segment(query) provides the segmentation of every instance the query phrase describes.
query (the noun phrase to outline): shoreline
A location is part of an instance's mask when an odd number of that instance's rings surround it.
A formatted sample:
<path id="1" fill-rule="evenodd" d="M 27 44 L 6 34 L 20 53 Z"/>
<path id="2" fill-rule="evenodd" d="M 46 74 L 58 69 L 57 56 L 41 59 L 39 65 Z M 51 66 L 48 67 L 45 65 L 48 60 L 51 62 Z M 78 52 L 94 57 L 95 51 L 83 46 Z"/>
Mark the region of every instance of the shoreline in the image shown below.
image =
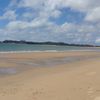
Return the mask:
<path id="1" fill-rule="evenodd" d="M 6 54 L 13 53 L 47 53 L 45 52 L 49 53 L 52 52 L 50 53 L 54 52 L 58 52 L 56 53 L 63 52 L 100 52 L 100 50 L 63 50 L 65 51 L 59 50 L 48 50 L 40 51 L 36 50 L 38 51 L 3 51 L 5 52 L 0 51 L 0 54 L 5 53 L 5 54 L 8 53 Z"/>

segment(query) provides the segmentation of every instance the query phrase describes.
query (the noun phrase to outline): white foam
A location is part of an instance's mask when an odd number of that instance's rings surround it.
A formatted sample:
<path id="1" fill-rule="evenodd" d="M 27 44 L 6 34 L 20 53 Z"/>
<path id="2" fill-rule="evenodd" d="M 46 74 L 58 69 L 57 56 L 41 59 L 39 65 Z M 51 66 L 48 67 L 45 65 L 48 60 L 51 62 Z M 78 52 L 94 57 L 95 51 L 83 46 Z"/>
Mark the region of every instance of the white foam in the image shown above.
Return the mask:
<path id="1" fill-rule="evenodd" d="M 2 51 L 4 52 L 0 51 L 0 53 L 28 53 L 41 52 L 70 52 L 70 51 L 72 52 L 77 51 L 75 52 L 79 51 L 83 51 L 86 52 L 84 51 L 88 52 L 86 51 L 94 52 L 92 51 L 96 52 L 94 51 L 99 52 L 100 52 L 100 50 L 38 50 L 34 51 Z"/>
<path id="2" fill-rule="evenodd" d="M 46 50 L 42 51 L 36 50 L 38 51 L 8 51 L 0 52 L 1 53 L 26 53 L 39 52 L 63 52 L 63 51 L 51 50 Z"/>

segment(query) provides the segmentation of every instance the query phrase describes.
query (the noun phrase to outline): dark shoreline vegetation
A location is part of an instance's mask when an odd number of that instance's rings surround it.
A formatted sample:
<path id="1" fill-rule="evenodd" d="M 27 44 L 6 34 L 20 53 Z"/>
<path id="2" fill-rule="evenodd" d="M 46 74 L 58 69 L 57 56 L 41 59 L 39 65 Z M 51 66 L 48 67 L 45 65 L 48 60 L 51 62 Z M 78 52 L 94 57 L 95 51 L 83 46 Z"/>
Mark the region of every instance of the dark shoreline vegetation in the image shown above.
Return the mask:
<path id="1" fill-rule="evenodd" d="M 65 46 L 72 46 L 85 47 L 100 47 L 100 46 L 93 45 L 87 44 L 72 44 L 61 42 L 50 42 L 52 41 L 44 42 L 35 42 L 22 40 L 19 41 L 15 40 L 3 40 L 5 41 L 0 41 L 0 44 L 5 43 L 7 44 L 8 43 L 23 44 L 29 44 L 32 45 L 32 44 L 36 45 L 34 44 L 39 45 L 37 44 L 42 45 L 52 45 Z"/>

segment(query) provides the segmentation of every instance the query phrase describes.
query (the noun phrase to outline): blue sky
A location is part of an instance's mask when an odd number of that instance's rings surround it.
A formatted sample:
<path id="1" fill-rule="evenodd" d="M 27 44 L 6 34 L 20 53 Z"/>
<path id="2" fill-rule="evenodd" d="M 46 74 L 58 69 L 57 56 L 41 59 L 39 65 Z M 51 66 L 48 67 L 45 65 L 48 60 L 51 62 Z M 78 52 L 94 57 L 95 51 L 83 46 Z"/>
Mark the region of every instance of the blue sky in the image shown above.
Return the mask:
<path id="1" fill-rule="evenodd" d="M 94 44 L 100 45 L 100 1 L 96 0 L 50 0 L 0 0 L 0 39 L 1 41 L 6 39 L 19 40 L 38 41 L 55 41 L 71 43 Z"/>

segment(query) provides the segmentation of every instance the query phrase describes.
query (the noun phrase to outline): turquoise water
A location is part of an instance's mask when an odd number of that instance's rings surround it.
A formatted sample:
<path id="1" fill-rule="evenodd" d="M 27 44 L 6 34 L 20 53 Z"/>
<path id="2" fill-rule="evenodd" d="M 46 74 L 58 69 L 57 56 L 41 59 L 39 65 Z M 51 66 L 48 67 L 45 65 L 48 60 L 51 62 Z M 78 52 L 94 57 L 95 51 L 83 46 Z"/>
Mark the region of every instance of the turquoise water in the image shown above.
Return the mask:
<path id="1" fill-rule="evenodd" d="M 9 44 L 2 43 L 4 44 L 0 44 L 0 52 L 18 52 L 16 51 L 21 52 L 19 51 L 23 52 L 24 50 L 24 52 L 33 51 L 37 52 L 40 51 L 53 51 L 51 52 L 55 51 L 53 52 L 60 51 L 66 51 L 77 50 L 81 50 L 85 51 L 86 49 L 86 51 L 90 50 L 91 52 L 91 50 L 96 51 L 100 51 L 100 48 L 92 47 L 82 47 L 68 46 L 63 46 L 49 45 L 36 45 L 22 44 L 17 44 L 7 43 Z"/>

